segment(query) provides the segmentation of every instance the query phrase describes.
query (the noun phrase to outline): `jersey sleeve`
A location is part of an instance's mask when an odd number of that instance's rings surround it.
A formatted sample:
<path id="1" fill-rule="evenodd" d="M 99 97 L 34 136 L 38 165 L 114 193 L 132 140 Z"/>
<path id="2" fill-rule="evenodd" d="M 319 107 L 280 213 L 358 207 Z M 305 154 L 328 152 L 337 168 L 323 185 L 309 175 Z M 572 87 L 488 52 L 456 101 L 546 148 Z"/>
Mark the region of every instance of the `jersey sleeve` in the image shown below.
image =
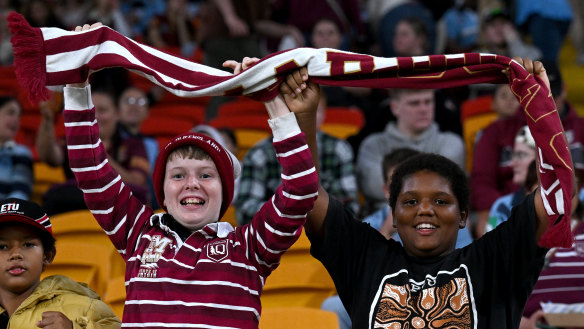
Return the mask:
<path id="1" fill-rule="evenodd" d="M 248 260 L 257 266 L 259 273 L 265 278 L 278 266 L 281 256 L 299 237 L 308 212 L 312 210 L 318 191 L 318 177 L 305 136 L 300 130 L 293 113 L 269 121 L 274 137 L 274 147 L 278 160 L 282 166 L 281 183 L 276 192 L 260 209 L 249 224 L 242 226 L 239 233 L 246 247 Z"/>
<path id="2" fill-rule="evenodd" d="M 122 181 L 120 176 L 108 163 L 108 157 L 99 135 L 99 129 L 91 97 L 90 86 L 83 88 L 64 87 L 64 94 L 65 107 L 64 116 L 67 148 L 70 167 L 76 178 L 79 187 L 82 191 L 87 206 L 113 243 L 116 248 L 126 260 L 131 253 L 138 239 L 141 229 L 153 212 L 133 196 L 131 190 Z"/>

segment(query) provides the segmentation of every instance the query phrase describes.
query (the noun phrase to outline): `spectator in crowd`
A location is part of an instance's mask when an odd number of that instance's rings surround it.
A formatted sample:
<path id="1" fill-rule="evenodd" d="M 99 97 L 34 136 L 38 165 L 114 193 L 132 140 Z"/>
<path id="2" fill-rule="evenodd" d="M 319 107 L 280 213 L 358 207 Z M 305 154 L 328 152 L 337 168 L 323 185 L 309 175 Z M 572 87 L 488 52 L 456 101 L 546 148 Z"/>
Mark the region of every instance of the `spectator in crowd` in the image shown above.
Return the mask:
<path id="1" fill-rule="evenodd" d="M 10 31 L 8 27 L 8 23 L 6 18 L 11 11 L 9 10 L 0 10 L 0 65 L 5 66 L 12 65 L 13 59 L 13 54 L 12 45 L 10 41 L 11 35 Z"/>
<path id="2" fill-rule="evenodd" d="M 511 162 L 510 166 L 513 172 L 512 182 L 521 188 L 514 192 L 503 196 L 497 199 L 492 206 L 489 215 L 489 220 L 485 232 L 491 231 L 495 227 L 506 220 L 510 217 L 512 208 L 522 202 L 525 197 L 534 191 L 538 185 L 536 169 L 536 155 L 535 142 L 527 126 L 521 127 L 515 138 Z"/>
<path id="3" fill-rule="evenodd" d="M 56 254 L 55 242 L 49 218 L 46 214 L 36 203 L 16 198 L 7 198 L 0 202 L 0 328 L 30 328 L 34 327 L 47 328 L 92 328 L 119 329 L 122 325 L 113 312 L 100 298 L 96 293 L 86 286 L 61 275 L 54 275 L 40 280 L 43 269 L 51 264 Z"/>
<path id="4" fill-rule="evenodd" d="M 498 115 L 498 119 L 502 119 L 514 116 L 519 109 L 520 109 L 520 105 L 515 96 L 512 92 L 508 84 L 500 84 L 495 87 L 491 107 Z"/>
<path id="5" fill-rule="evenodd" d="M 312 126 L 305 134 L 299 129 L 295 115 L 291 113 L 281 95 L 265 103 L 270 116 L 275 148 L 283 167 L 282 184 L 273 197 L 256 215 L 250 225 L 234 228 L 228 223 L 219 222 L 229 206 L 233 195 L 233 181 L 239 172 L 239 164 L 236 158 L 208 136 L 189 132 L 173 138 L 163 149 L 158 157 L 153 177 L 158 201 L 167 212 L 156 214 L 135 198 L 108 160 L 104 146 L 98 136 L 99 130 L 82 123 L 94 121 L 95 110 L 91 101 L 89 84 L 85 83 L 65 86 L 65 117 L 68 148 L 72 167 L 88 168 L 75 173 L 79 186 L 84 192 L 88 207 L 126 261 L 126 277 L 128 281 L 123 321 L 141 327 L 161 321 L 177 326 L 251 328 L 258 327 L 261 310 L 260 296 L 264 282 L 279 263 L 281 255 L 298 239 L 307 214 L 311 210 L 318 193 L 318 178 L 304 134 L 312 136 L 316 127 Z M 231 62 L 225 63 L 237 73 L 252 63 L 247 57 L 242 64 Z M 87 140 L 98 140 L 88 149 L 79 147 Z M 92 27 L 84 26 L 75 29 L 81 32 Z M 94 181 L 95 175 L 103 178 Z"/>
<path id="6" fill-rule="evenodd" d="M 90 9 L 87 19 L 90 21 L 95 22 L 99 21 L 115 30 L 126 37 L 133 37 L 131 28 L 121 10 L 120 3 L 121 0 L 95 0 L 93 8 Z"/>
<path id="7" fill-rule="evenodd" d="M 67 0 L 58 2 L 54 10 L 55 14 L 66 29 L 71 29 L 78 25 L 82 24 L 87 21 L 88 14 L 90 9 L 91 9 L 92 1 L 74 0 Z"/>
<path id="8" fill-rule="evenodd" d="M 186 57 L 192 57 L 196 49 L 195 37 L 196 31 L 188 12 L 186 0 L 170 0 L 166 2 L 166 9 L 164 13 L 152 17 L 149 23 L 147 33 L 147 40 L 150 45 L 168 51 L 179 54 Z"/>
<path id="9" fill-rule="evenodd" d="M 373 99 L 369 96 L 373 93 L 371 88 L 328 86 L 322 86 L 321 90 L 327 100 L 328 106 L 349 107 L 354 106 L 364 111 L 371 111 Z M 343 35 L 340 28 L 335 21 L 331 19 L 323 18 L 316 23 L 312 31 L 311 40 L 314 48 L 321 48 L 342 49 L 343 39 Z"/>
<path id="10" fill-rule="evenodd" d="M 151 177 L 152 171 L 159 153 L 159 145 L 156 139 L 151 137 L 142 135 L 141 130 L 142 123 L 149 117 L 149 100 L 145 92 L 138 87 L 130 86 L 122 92 L 118 102 L 119 116 L 118 128 L 122 139 L 135 138 L 142 141 L 147 155 L 149 164 L 148 181 L 149 198 L 151 205 L 154 209 L 160 207 L 156 202 Z"/>
<path id="11" fill-rule="evenodd" d="M 408 148 L 397 148 L 384 156 L 382 163 L 383 185 L 383 192 L 386 198 L 386 206 L 363 219 L 363 222 L 367 223 L 377 230 L 388 239 L 392 238 L 396 232 L 393 223 L 393 218 L 389 206 L 389 184 L 391 181 L 391 177 L 395 169 L 399 164 L 412 157 L 419 154 L 421 152 Z"/>
<path id="12" fill-rule="evenodd" d="M 363 221 L 380 232 L 386 239 L 393 239 L 401 243 L 400 235 L 396 235 L 396 228 L 393 219 L 393 215 L 389 205 L 389 186 L 392 174 L 399 164 L 419 154 L 419 152 L 408 148 L 399 148 L 384 156 L 382 164 L 384 181 L 383 191 L 387 197 L 387 206 L 365 218 Z M 337 314 L 341 329 L 351 329 L 351 320 L 349 315 L 345 309 L 338 295 L 334 295 L 324 300 L 320 309 L 331 311 Z M 456 248 L 461 248 L 471 243 L 472 239 L 469 229 L 461 228 L 457 237 Z"/>
<path id="13" fill-rule="evenodd" d="M 520 34 L 506 10 L 497 8 L 485 13 L 481 23 L 480 45 L 477 51 L 482 52 L 506 56 L 512 58 L 519 56 L 531 58 L 537 60 L 542 58 L 542 53 L 538 48 L 523 41 Z"/>
<path id="14" fill-rule="evenodd" d="M 461 53 L 470 52 L 477 47 L 479 31 L 479 20 L 477 12 L 477 0 L 456 0 L 454 5 L 444 13 L 443 18 L 445 29 L 446 38 L 445 53 Z"/>
<path id="15" fill-rule="evenodd" d="M 400 19 L 395 28 L 393 39 L 393 47 L 396 56 L 400 56 L 405 57 L 427 55 L 431 53 L 429 48 L 427 30 L 425 22 L 419 18 L 411 16 Z"/>
<path id="16" fill-rule="evenodd" d="M 109 163 L 118 170 L 124 182 L 131 187 L 134 195 L 146 204 L 148 200 L 148 193 L 147 184 L 150 168 L 146 151 L 142 140 L 134 137 L 122 138 L 118 125 L 119 116 L 116 99 L 108 90 L 95 90 L 92 96 L 92 101 L 96 108 L 96 117 L 100 132 L 100 139 L 108 151 Z M 67 179 L 66 183 L 53 185 L 43 197 L 43 207 L 50 215 L 78 209 L 86 209 L 85 203 L 82 192 L 77 186 L 73 173 L 69 165 L 65 139 L 57 139 L 54 129 L 54 112 L 46 106 L 41 106 L 42 120 L 37 135 L 36 146 L 39 158 L 51 166 L 62 166 Z"/>
<path id="17" fill-rule="evenodd" d="M 240 154 L 239 153 L 239 146 L 237 137 L 233 129 L 232 129 L 228 127 L 221 127 L 217 129 L 219 132 L 225 144 L 225 147 L 232 153 L 236 155 Z"/>
<path id="18" fill-rule="evenodd" d="M 517 0 L 515 3 L 515 21 L 516 25 L 528 31 L 528 34 L 532 37 L 533 43 L 542 53 L 542 57 L 557 65 L 559 52 L 564 42 L 565 37 L 568 32 L 573 16 L 572 9 L 568 0 L 557 0 L 553 1 L 541 0 Z"/>
<path id="19" fill-rule="evenodd" d="M 427 48 L 430 53 L 434 53 L 436 45 L 436 22 L 431 12 L 423 3 L 413 0 L 393 0 L 389 1 L 383 0 L 367 0 L 367 12 L 369 16 L 371 27 L 379 43 L 381 50 L 381 55 L 385 57 L 393 57 L 397 56 L 393 41 L 397 24 L 402 19 L 410 17 L 416 17 L 425 23 L 427 35 Z"/>
<path id="20" fill-rule="evenodd" d="M 242 173 L 238 197 L 234 204 L 236 211 L 236 216 L 238 224 L 242 225 L 250 222 L 255 214 L 277 189 L 282 176 L 282 169 L 277 160 L 276 154 L 271 146 L 273 137 L 269 137 L 260 141 L 247 151 L 242 162 Z M 321 184 L 327 187 L 331 194 L 340 200 L 348 210 L 355 214 L 359 214 L 358 191 L 355 173 L 353 150 L 346 141 L 327 134 L 317 128 L 316 141 L 319 149 L 320 177 Z M 321 95 L 318 104 L 316 127 L 320 127 L 326 117 L 326 99 Z"/>
<path id="21" fill-rule="evenodd" d="M 199 124 L 191 129 L 190 131 L 193 132 L 206 135 L 212 138 L 229 151 L 233 154 L 237 155 L 236 148 L 234 148 L 234 144 L 231 139 L 219 130 L 211 126 L 203 124 Z M 239 177 L 235 178 L 234 185 L 234 190 L 232 204 L 237 198 L 241 177 L 240 175 Z"/>
<path id="22" fill-rule="evenodd" d="M 314 0 L 275 0 L 271 6 L 273 20 L 285 25 L 294 27 L 301 32 L 304 38 L 303 42 L 299 42 L 296 46 L 313 46 L 311 43 L 311 36 L 313 29 L 318 21 L 322 19 L 326 19 L 334 21 L 337 26 L 342 27 L 341 29 L 344 41 L 341 49 L 349 50 L 350 40 L 365 35 L 365 29 L 361 19 L 361 13 L 359 0 L 344 0 L 340 1 Z M 310 11 L 305 9 L 310 7 Z"/>
<path id="23" fill-rule="evenodd" d="M 118 103 L 119 115 L 119 125 L 120 133 L 122 138 L 133 137 L 139 138 L 143 141 L 151 168 L 153 168 L 159 152 L 159 147 L 158 143 L 154 138 L 141 135 L 141 129 L 142 123 L 149 117 L 149 99 L 144 91 L 137 87 L 129 86 L 122 93 Z"/>
<path id="24" fill-rule="evenodd" d="M 570 3 L 574 14 L 574 18 L 571 24 L 569 33 L 572 44 L 577 52 L 576 57 L 576 65 L 584 65 L 584 3 L 579 0 L 571 0 Z"/>
<path id="25" fill-rule="evenodd" d="M 383 191 L 386 196 L 387 202 L 386 206 L 365 218 L 364 217 L 363 222 L 367 223 L 377 230 L 388 239 L 392 238 L 401 243 L 401 238 L 395 234 L 397 232 L 393 219 L 393 215 L 389 205 L 389 200 L 390 196 L 389 191 L 389 187 L 393 173 L 399 164 L 419 154 L 420 152 L 407 148 L 394 149 L 391 153 L 385 155 L 382 163 L 384 183 L 383 187 Z M 456 248 L 461 248 L 471 243 L 473 241 L 469 231 L 466 227 L 460 229 L 457 240 Z"/>
<path id="26" fill-rule="evenodd" d="M 470 174 L 471 194 L 471 207 L 477 214 L 477 222 L 473 231 L 475 238 L 483 235 L 488 219 L 489 210 L 497 198 L 515 191 L 521 187 L 512 182 L 513 173 L 510 165 L 512 157 L 514 140 L 517 133 L 522 126 L 527 125 L 524 111 L 519 110 L 513 116 L 495 121 L 483 130 L 474 148 L 472 170 Z M 584 118 L 580 117 L 573 108 L 566 100 L 567 95 L 564 83 L 558 66 L 554 63 L 546 60 L 542 60 L 546 69 L 550 82 L 551 92 L 558 110 L 566 135 L 572 156 L 574 167 L 578 175 L 584 170 Z"/>
<path id="27" fill-rule="evenodd" d="M 282 169 L 277 160 L 276 154 L 270 146 L 274 137 L 269 137 L 260 141 L 246 152 L 242 163 L 241 180 L 238 197 L 234 204 L 237 221 L 240 225 L 249 223 L 253 216 L 278 188 Z M 359 214 L 359 199 L 355 172 L 353 152 L 350 145 L 346 141 L 327 134 L 317 128 L 316 141 L 319 147 L 320 179 L 322 185 L 327 187 L 331 193 L 343 203 L 345 207 L 355 214 Z M 326 114 L 326 99 L 321 95 L 318 105 L 316 126 L 320 127 L 324 121 Z"/>
<path id="28" fill-rule="evenodd" d="M 55 27 L 62 28 L 64 27 L 60 20 L 56 16 L 54 11 L 53 4 L 49 2 L 41 0 L 33 0 L 29 1 L 23 2 L 22 8 L 20 9 L 24 16 L 32 27 Z"/>
<path id="29" fill-rule="evenodd" d="M 434 154 L 421 154 L 401 163 L 393 174 L 390 186 L 390 204 L 403 245 L 384 237 L 368 225 L 357 220 L 333 197 L 329 197 L 324 188 L 319 188 L 319 195 L 305 225 L 306 233 L 311 242 L 311 254 L 321 261 L 331 275 L 340 296 L 350 315 L 354 328 L 415 324 L 421 327 L 440 326 L 445 323 L 457 327 L 518 328 L 525 304 L 542 268 L 547 250 L 537 245 L 550 223 L 542 198 L 534 193 L 513 212 L 513 217 L 489 234 L 461 249 L 455 249 L 457 234 L 460 228 L 464 227 L 468 217 L 469 189 L 465 173 L 459 165 L 442 156 Z M 301 97 L 294 98 L 295 103 L 288 103 L 299 119 L 301 127 L 314 125 L 315 105 L 303 105 L 303 100 L 310 100 L 313 84 L 296 76 L 283 85 L 282 92 L 293 95 L 299 87 Z M 536 75 L 547 85 L 545 71 L 540 64 L 525 60 L 526 71 Z M 561 184 L 572 185 L 571 177 L 567 175 Z M 551 132 L 540 136 L 548 141 L 554 137 Z M 544 158 L 555 156 L 549 149 L 545 149 Z M 551 101 L 543 112 L 554 110 Z M 310 151 L 317 152 L 313 138 Z"/>
<path id="30" fill-rule="evenodd" d="M 463 168 L 465 163 L 464 144 L 460 136 L 449 132 L 441 132 L 436 124 L 434 115 L 435 107 L 435 98 L 433 90 L 395 89 L 389 91 L 391 99 L 390 108 L 397 121 L 388 123 L 384 131 L 372 134 L 361 143 L 357 158 L 357 173 L 359 188 L 365 199 L 366 215 L 384 207 L 387 199 L 383 193 L 383 178 L 381 166 L 383 156 L 397 148 L 406 147 L 423 152 L 440 154 L 452 160 Z"/>
<path id="31" fill-rule="evenodd" d="M 572 232 L 574 236 L 574 244 L 569 248 L 552 248 L 546 256 L 546 264 L 540 275 L 528 300 L 525 308 L 519 329 L 533 329 L 544 328 L 547 324 L 542 310 L 541 303 L 554 303 L 571 304 L 584 303 L 584 294 L 582 294 L 582 287 L 584 287 L 584 278 L 581 273 L 584 273 L 584 206 L 575 194 L 572 200 L 572 218 L 571 222 Z M 581 188 L 581 184 L 575 184 L 575 188 Z"/>
<path id="32" fill-rule="evenodd" d="M 28 200 L 31 196 L 33 185 L 33 159 L 31 151 L 24 145 L 16 143 L 14 139 L 19 130 L 20 122 L 22 111 L 20 104 L 15 98 L 3 96 L 0 99 L 0 200 L 11 197 Z"/>
<path id="33" fill-rule="evenodd" d="M 162 15 L 166 9 L 166 0 L 131 0 L 129 1 L 123 1 L 121 9 L 125 16 L 128 23 L 132 29 L 134 37 L 144 40 L 148 27 L 148 25 L 153 17 L 157 15 Z"/>

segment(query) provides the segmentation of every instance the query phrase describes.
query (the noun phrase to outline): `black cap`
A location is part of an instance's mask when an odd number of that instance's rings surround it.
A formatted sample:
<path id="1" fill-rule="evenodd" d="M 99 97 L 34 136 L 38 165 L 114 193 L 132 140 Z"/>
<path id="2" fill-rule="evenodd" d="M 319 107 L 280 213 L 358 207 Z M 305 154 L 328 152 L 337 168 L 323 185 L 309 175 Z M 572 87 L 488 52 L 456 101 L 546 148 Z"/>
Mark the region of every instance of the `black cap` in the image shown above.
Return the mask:
<path id="1" fill-rule="evenodd" d="M 45 231 L 52 235 L 52 227 L 48 216 L 44 210 L 37 204 L 33 202 L 16 198 L 11 198 L 0 201 L 0 223 L 9 222 L 18 222 L 31 225 L 43 231 Z"/>

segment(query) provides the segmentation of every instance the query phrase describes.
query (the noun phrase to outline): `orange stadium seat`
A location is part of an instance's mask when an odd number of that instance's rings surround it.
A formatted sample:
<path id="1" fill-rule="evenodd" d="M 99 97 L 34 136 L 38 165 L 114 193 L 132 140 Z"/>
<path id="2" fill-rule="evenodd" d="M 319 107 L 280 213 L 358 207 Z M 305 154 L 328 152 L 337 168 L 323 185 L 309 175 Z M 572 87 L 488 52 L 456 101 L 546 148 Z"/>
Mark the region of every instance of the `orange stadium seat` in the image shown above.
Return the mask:
<path id="1" fill-rule="evenodd" d="M 462 122 L 463 126 L 463 139 L 465 144 L 466 154 L 466 167 L 468 173 L 472 170 L 472 164 L 474 151 L 474 147 L 476 143 L 477 139 L 477 133 L 488 126 L 490 124 L 497 119 L 497 113 L 493 112 L 486 112 L 481 114 L 477 114 L 467 118 Z"/>
<path id="2" fill-rule="evenodd" d="M 461 120 L 463 123 L 466 119 L 475 115 L 481 114 L 489 112 L 493 112 L 491 105 L 493 97 L 492 95 L 487 95 L 483 96 L 480 96 L 476 98 L 467 100 L 462 103 L 461 108 Z"/>
<path id="3" fill-rule="evenodd" d="M 108 279 L 106 286 L 103 297 L 103 301 L 110 306 L 118 318 L 122 319 L 123 312 L 125 301 L 126 296 L 125 285 L 125 280 L 124 276 L 118 276 L 109 280 Z"/>
<path id="4" fill-rule="evenodd" d="M 284 306 L 288 307 L 293 306 L 319 308 L 324 300 L 335 293 L 336 289 L 330 276 L 322 264 L 312 257 L 307 257 L 302 260 L 288 260 L 283 258 L 279 266 L 266 280 L 261 297 L 262 305 L 266 307 Z"/>
<path id="5" fill-rule="evenodd" d="M 268 308 L 263 308 L 259 324 L 259 329 L 271 329 L 275 328 L 282 329 L 338 329 L 339 325 L 336 314 L 328 311 L 313 308 L 299 307 L 270 307 Z"/>

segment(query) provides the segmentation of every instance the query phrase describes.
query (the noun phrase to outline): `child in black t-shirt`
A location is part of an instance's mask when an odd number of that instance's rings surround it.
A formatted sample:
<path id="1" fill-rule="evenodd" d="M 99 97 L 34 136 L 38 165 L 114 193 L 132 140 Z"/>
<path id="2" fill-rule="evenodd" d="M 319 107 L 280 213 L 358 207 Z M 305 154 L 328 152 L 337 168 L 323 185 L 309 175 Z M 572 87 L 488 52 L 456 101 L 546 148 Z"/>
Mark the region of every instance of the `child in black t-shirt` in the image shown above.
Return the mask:
<path id="1" fill-rule="evenodd" d="M 458 230 L 465 226 L 468 216 L 470 190 L 464 171 L 449 159 L 433 154 L 422 154 L 405 162 L 395 170 L 390 187 L 390 201 L 395 225 L 403 243 L 403 247 L 395 241 L 387 240 L 368 225 L 356 221 L 354 217 L 344 211 L 337 200 L 330 198 L 324 189 L 320 188 L 318 199 L 305 227 L 312 244 L 311 253 L 323 263 L 333 278 L 340 297 L 351 316 L 354 328 L 390 327 L 394 326 L 420 328 L 457 327 L 476 328 L 514 328 L 518 326 L 525 303 L 541 270 L 547 249 L 538 246 L 538 242 L 548 226 L 549 219 L 538 190 L 515 209 L 508 222 L 465 248 L 455 249 Z M 315 88 L 302 69 L 282 84 L 281 91 L 286 94 L 287 106 L 298 115 L 300 126 L 314 124 L 313 111 L 302 102 L 315 96 Z M 548 82 L 545 70 L 540 63 L 525 59 L 523 63 L 527 71 Z"/>

